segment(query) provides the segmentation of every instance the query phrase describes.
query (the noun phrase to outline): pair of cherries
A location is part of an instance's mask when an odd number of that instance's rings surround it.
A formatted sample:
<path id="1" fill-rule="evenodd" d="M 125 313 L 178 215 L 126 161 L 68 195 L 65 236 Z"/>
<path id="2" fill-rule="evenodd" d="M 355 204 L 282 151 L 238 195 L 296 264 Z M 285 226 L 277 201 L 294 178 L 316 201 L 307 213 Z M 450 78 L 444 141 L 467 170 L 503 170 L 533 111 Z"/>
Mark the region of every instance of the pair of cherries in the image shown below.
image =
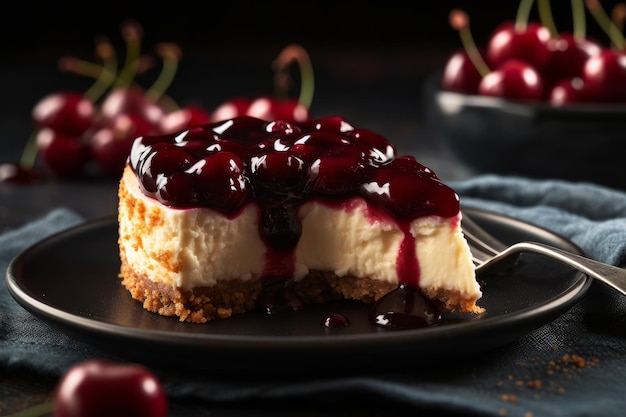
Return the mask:
<path id="1" fill-rule="evenodd" d="M 538 22 L 523 23 L 511 21 L 499 25 L 490 37 L 484 49 L 470 47 L 456 52 L 448 59 L 440 84 L 445 90 L 525 101 L 544 102 L 557 106 L 584 102 L 605 103 L 626 102 L 626 50 L 603 46 L 594 40 L 569 33 L 554 34 L 548 27 Z M 450 16 L 452 25 L 467 39 L 468 35 L 469 19 L 461 10 L 453 10 Z M 593 7 L 600 7 L 594 3 Z"/>

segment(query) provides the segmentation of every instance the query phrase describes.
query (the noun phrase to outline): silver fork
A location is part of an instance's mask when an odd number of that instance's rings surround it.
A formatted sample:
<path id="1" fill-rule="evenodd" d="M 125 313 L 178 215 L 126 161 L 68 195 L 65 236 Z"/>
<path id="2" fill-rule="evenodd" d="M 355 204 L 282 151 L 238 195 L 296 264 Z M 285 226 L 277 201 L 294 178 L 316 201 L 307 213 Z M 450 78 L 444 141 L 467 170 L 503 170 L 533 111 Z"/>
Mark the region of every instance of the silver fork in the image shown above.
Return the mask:
<path id="1" fill-rule="evenodd" d="M 467 212 L 463 212 L 462 226 L 464 234 L 471 248 L 477 274 L 496 265 L 501 266 L 505 263 L 509 265 L 513 263 L 521 253 L 528 252 L 545 256 L 569 266 L 608 285 L 626 296 L 626 269 L 607 264 L 558 248 L 542 243 L 529 241 L 525 242 L 518 242 L 511 245 L 506 245 L 488 232 L 469 216 Z"/>

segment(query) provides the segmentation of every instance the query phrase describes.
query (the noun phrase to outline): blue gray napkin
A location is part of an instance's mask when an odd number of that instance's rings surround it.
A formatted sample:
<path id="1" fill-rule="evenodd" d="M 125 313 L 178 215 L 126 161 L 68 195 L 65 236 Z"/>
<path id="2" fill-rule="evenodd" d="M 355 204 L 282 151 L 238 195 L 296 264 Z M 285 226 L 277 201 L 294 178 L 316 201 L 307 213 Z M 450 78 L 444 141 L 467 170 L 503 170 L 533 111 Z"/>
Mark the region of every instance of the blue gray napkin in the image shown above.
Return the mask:
<path id="1" fill-rule="evenodd" d="M 281 402 L 288 400 L 308 404 L 354 404 L 355 416 L 359 410 L 380 410 L 380 415 L 428 415 L 533 417 L 558 416 L 623 416 L 626 411 L 626 297 L 595 281 L 585 297 L 561 317 L 506 346 L 450 365 L 437 363 L 426 372 L 364 372 L 360 374 L 325 378 L 275 379 L 268 375 L 253 379 L 243 374 L 231 379 L 204 374 L 156 370 L 172 399 L 225 409 L 250 402 L 260 412 L 269 407 L 280 411 Z M 601 261 L 622 266 L 626 264 L 626 193 L 594 185 L 487 175 L 450 183 L 459 193 L 464 206 L 500 213 L 547 229 L 572 241 L 589 256 Z M 106 352 L 101 352 L 47 326 L 21 308 L 8 293 L 5 286 L 0 286 L 0 369 L 22 367 L 53 375 L 60 375 L 72 364 L 91 357 L 109 357 Z M 29 224 L 0 236 L 0 271 L 5 271 L 9 262 L 18 252 L 45 236 L 81 222 L 81 218 L 69 210 L 59 209 Z M 414 358 L 427 364 L 429 358 Z"/>

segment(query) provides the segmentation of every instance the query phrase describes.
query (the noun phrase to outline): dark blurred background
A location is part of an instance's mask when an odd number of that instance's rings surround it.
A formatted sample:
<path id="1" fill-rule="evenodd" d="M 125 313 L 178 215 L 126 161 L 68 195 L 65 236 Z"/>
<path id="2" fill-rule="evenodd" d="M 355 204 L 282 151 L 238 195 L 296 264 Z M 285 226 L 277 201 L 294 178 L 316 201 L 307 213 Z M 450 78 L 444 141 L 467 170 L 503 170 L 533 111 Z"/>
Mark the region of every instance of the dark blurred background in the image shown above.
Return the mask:
<path id="1" fill-rule="evenodd" d="M 450 54 L 462 46 L 457 33 L 448 24 L 448 13 L 454 8 L 462 8 L 470 16 L 472 33 L 477 44 L 483 45 L 499 23 L 515 18 L 519 2 L 498 0 L 449 0 L 409 3 L 392 0 L 377 2 L 342 2 L 320 1 L 301 2 L 181 1 L 172 2 L 124 1 L 113 0 L 105 2 L 11 2 L 11 12 L 5 11 L 0 36 L 3 53 L 0 62 L 0 89 L 4 97 L 0 113 L 0 162 L 17 158 L 31 130 L 30 111 L 38 99 L 50 92 L 67 89 L 85 90 L 92 82 L 89 78 L 61 72 L 57 66 L 60 57 L 69 55 L 97 62 L 94 52 L 95 37 L 106 35 L 116 47 L 121 62 L 125 52 L 119 28 L 124 19 L 135 19 L 144 29 L 143 50 L 150 54 L 158 42 L 175 42 L 181 46 L 182 58 L 177 75 L 168 92 L 181 105 L 193 102 L 211 109 L 234 95 L 256 96 L 273 93 L 271 62 L 288 43 L 297 43 L 308 49 L 314 68 L 316 85 L 311 112 L 317 116 L 340 114 L 353 123 L 377 130 L 401 143 L 401 150 L 413 151 L 415 144 L 429 139 L 421 117 L 424 104 L 422 94 L 424 83 L 442 68 Z M 553 15 L 561 31 L 571 31 L 571 1 L 552 1 Z M 587 31 L 608 45 L 607 38 L 587 12 Z M 158 65 L 152 73 L 148 72 L 137 80 L 149 86 Z M 602 4 L 608 12 L 618 2 L 605 0 Z M 538 19 L 535 6 L 530 19 Z"/>

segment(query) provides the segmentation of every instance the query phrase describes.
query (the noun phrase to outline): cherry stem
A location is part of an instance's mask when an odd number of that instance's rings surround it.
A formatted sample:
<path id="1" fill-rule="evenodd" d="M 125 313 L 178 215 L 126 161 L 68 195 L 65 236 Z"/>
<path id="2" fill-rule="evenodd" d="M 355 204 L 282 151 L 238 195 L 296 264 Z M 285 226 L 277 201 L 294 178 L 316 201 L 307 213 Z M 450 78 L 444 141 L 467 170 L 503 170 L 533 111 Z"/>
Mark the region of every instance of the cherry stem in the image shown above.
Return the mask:
<path id="1" fill-rule="evenodd" d="M 55 407 L 53 402 L 47 402 L 45 403 L 39 404 L 26 409 L 16 413 L 7 415 L 4 417 L 38 417 L 46 415 L 53 413 Z"/>
<path id="2" fill-rule="evenodd" d="M 273 63 L 275 74 L 274 81 L 277 92 L 277 96 L 280 95 L 286 96 L 287 85 L 288 76 L 286 76 L 287 69 L 292 62 L 296 62 L 299 67 L 301 83 L 300 88 L 300 95 L 297 101 L 309 110 L 312 103 L 315 88 L 314 83 L 314 76 L 313 67 L 309 56 L 305 49 L 301 46 L 296 44 L 291 44 L 284 48 Z"/>
<path id="3" fill-rule="evenodd" d="M 551 9 L 549 0 L 538 0 L 537 6 L 541 24 L 549 30 L 551 38 L 559 38 L 559 33 L 556 27 Z"/>
<path id="4" fill-rule="evenodd" d="M 166 91 L 174 80 L 178 67 L 178 63 L 182 54 L 180 47 L 174 43 L 161 43 L 156 46 L 156 52 L 162 57 L 163 63 L 162 70 L 155 81 L 145 94 L 154 101 L 157 101 Z"/>
<path id="5" fill-rule="evenodd" d="M 524 32 L 527 28 L 528 23 L 530 14 L 534 0 L 521 0 L 519 4 L 516 16 L 515 25 L 515 32 Z"/>
<path id="6" fill-rule="evenodd" d="M 615 23 L 608 16 L 598 0 L 586 0 L 586 5 L 598 24 L 605 32 L 610 39 L 612 44 L 616 49 L 623 50 L 626 40 Z"/>
<path id="7" fill-rule="evenodd" d="M 615 5 L 611 12 L 611 16 L 612 20 L 622 34 L 624 30 L 624 22 L 626 19 L 626 3 L 620 3 Z"/>
<path id="8" fill-rule="evenodd" d="M 115 56 L 115 52 L 111 44 L 102 37 L 97 43 L 96 48 L 96 53 L 103 61 L 103 65 L 100 65 L 73 57 L 62 57 L 59 61 L 59 67 L 61 71 L 87 76 L 95 78 L 95 83 L 83 94 L 93 102 L 96 102 L 99 98 L 103 96 L 113 83 L 116 77 L 117 61 Z"/>
<path id="9" fill-rule="evenodd" d="M 21 156 L 20 161 L 20 166 L 27 169 L 31 169 L 34 167 L 38 152 L 36 141 L 37 133 L 35 129 L 30 135 L 27 141 Z"/>
<path id="10" fill-rule="evenodd" d="M 469 16 L 462 9 L 453 9 L 449 15 L 449 23 L 454 29 L 458 31 L 461 41 L 468 56 L 479 73 L 483 77 L 490 73 L 491 71 L 489 67 L 482 57 L 477 46 L 476 45 L 469 26 Z"/>
<path id="11" fill-rule="evenodd" d="M 141 41 L 143 34 L 142 27 L 136 22 L 132 20 L 128 20 L 121 25 L 121 32 L 126 44 L 126 56 L 124 65 L 118 76 L 114 88 L 124 88 L 131 85 L 137 72 L 137 62 L 141 53 Z"/>
<path id="12" fill-rule="evenodd" d="M 583 0 L 571 0 L 571 5 L 573 21 L 573 35 L 574 39 L 578 42 L 582 41 L 586 39 L 586 21 L 585 16 L 584 5 Z"/>

